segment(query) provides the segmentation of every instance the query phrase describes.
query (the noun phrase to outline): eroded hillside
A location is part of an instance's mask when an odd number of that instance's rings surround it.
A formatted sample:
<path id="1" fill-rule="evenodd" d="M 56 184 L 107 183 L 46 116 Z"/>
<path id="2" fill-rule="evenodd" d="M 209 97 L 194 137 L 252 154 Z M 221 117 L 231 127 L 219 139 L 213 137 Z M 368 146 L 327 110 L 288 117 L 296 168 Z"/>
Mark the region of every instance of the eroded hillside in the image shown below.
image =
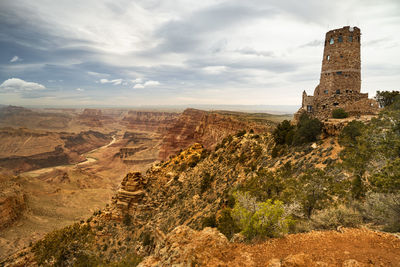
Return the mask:
<path id="1" fill-rule="evenodd" d="M 91 240 L 83 243 L 81 249 L 91 248 L 99 258 L 94 262 L 136 261 L 141 261 L 137 255 L 152 255 L 142 262 L 140 266 L 170 266 L 177 263 L 203 266 L 264 266 L 363 266 L 369 264 L 396 266 L 400 249 L 400 241 L 396 236 L 368 230 L 346 229 L 342 226 L 360 227 L 363 223 L 362 215 L 348 206 L 346 195 L 351 194 L 349 183 L 351 172 L 344 168 L 338 153 L 345 147 L 340 146 L 335 136 L 317 142 L 291 147 L 275 158 L 270 155 L 276 144 L 270 134 L 241 133 L 226 137 L 213 151 L 207 150 L 199 144 L 194 145 L 167 160 L 152 167 L 143 175 L 139 173 L 130 173 L 126 175 L 117 194 L 109 207 L 97 212 L 74 230 L 89 226 Z M 285 209 L 289 209 L 297 222 L 289 231 L 293 233 L 309 231 L 313 229 L 334 229 L 338 231 L 291 234 L 285 238 L 271 239 L 264 243 L 246 244 L 239 225 L 235 223 L 235 211 L 240 204 L 234 192 L 249 192 L 253 197 L 245 201 L 263 201 L 267 199 L 283 200 Z M 317 194 L 319 201 L 309 218 L 307 214 L 310 196 Z M 39 252 L 47 245 L 40 242 L 32 248 L 44 258 L 53 256 Z M 28 249 L 25 256 L 17 260 L 34 263 L 34 254 Z M 54 238 L 62 233 L 47 237 L 46 242 L 57 242 Z M 93 264 L 93 260 L 83 259 L 88 265 Z M 376 248 L 375 241 L 382 245 Z M 256 205 L 262 202 L 251 202 Z M 217 227 L 212 229 L 205 226 Z"/>
<path id="2" fill-rule="evenodd" d="M 31 125 L 36 127 L 40 123 L 46 129 L 11 128 L 13 127 L 2 128 L 0 132 L 2 141 L 0 148 L 2 167 L 2 172 L 17 172 L 19 176 L 8 175 L 8 180 L 12 180 L 21 186 L 21 192 L 25 197 L 25 203 L 15 206 L 18 212 L 1 232 L 0 252 L 4 255 L 14 252 L 43 237 L 44 234 L 59 227 L 84 220 L 97 209 L 103 209 L 116 192 L 121 181 L 127 172 L 134 171 L 145 172 L 158 159 L 160 148 L 164 141 L 163 137 L 181 117 L 178 113 L 118 110 L 110 109 L 98 110 L 94 109 L 78 110 L 71 109 L 31 110 L 8 106 L 3 112 L 15 117 L 14 125 L 26 126 Z M 45 123 L 50 115 L 55 120 L 69 117 L 68 127 L 55 129 Z M 219 126 L 217 138 L 207 144 L 212 144 L 233 131 L 229 117 L 226 117 L 229 123 Z M 201 140 L 206 140 L 211 132 L 208 130 L 195 137 Z M 181 134 L 182 138 L 191 140 L 191 130 Z M 175 144 L 175 149 L 183 149 L 187 143 Z M 202 127 L 209 128 L 214 126 L 203 120 Z M 6 204 L 2 210 L 8 214 L 11 206 Z M 185 115 L 184 118 L 194 122 L 196 118 Z M 269 123 L 264 120 L 257 123 L 262 127 Z M 7 124 L 7 115 L 0 122 Z M 6 193 L 6 185 L 0 189 Z M 226 115 L 219 115 L 221 121 Z M 187 127 L 185 120 L 179 120 Z M 24 115 L 30 122 L 23 120 Z M 209 113 L 200 111 L 203 115 Z M 256 126 L 253 121 L 252 128 Z"/>

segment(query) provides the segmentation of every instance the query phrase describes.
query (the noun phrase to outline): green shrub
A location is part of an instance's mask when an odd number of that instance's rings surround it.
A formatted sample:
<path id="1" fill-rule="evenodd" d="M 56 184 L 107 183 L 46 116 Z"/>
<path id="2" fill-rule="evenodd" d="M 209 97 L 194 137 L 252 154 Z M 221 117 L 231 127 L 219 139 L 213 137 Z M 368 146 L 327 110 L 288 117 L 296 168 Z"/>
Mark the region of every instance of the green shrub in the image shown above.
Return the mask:
<path id="1" fill-rule="evenodd" d="M 282 146 L 278 145 L 275 145 L 272 150 L 271 155 L 274 159 L 275 158 L 278 157 L 281 151 Z"/>
<path id="2" fill-rule="evenodd" d="M 109 267 L 134 267 L 138 265 L 143 259 L 143 258 L 134 253 L 129 253 L 121 260 L 117 262 L 104 265 L 104 266 Z"/>
<path id="3" fill-rule="evenodd" d="M 69 226 L 62 229 L 53 231 L 48 234 L 41 240 L 34 244 L 32 250 L 39 265 L 47 265 L 52 264 L 56 266 L 66 266 L 73 265 L 76 261 L 83 262 L 90 261 L 93 257 L 87 253 L 93 247 L 94 236 L 89 225 L 85 225 L 81 226 L 78 222 L 73 225 Z"/>
<path id="4" fill-rule="evenodd" d="M 208 227 L 210 227 L 215 228 L 217 225 L 216 218 L 215 214 L 213 214 L 208 217 L 203 218 L 202 222 L 202 226 L 203 228 Z"/>
<path id="5" fill-rule="evenodd" d="M 275 143 L 279 145 L 288 144 L 290 145 L 292 143 L 295 126 L 291 125 L 290 121 L 286 120 L 285 120 L 280 123 L 277 126 L 273 132 L 273 136 Z"/>
<path id="6" fill-rule="evenodd" d="M 271 172 L 265 169 L 262 169 L 256 173 L 258 175 L 247 180 L 237 188 L 242 192 L 249 192 L 252 196 L 256 197 L 257 201 L 265 201 L 268 199 L 279 199 L 281 193 L 285 187 L 284 182 L 280 174 L 282 173 L 277 173 Z"/>
<path id="7" fill-rule="evenodd" d="M 365 196 L 365 201 L 362 205 L 362 213 L 365 219 L 383 227 L 383 230 L 391 232 L 400 232 L 400 193 L 374 193 L 370 192 Z"/>
<path id="8" fill-rule="evenodd" d="M 316 141 L 322 129 L 322 124 L 317 118 L 311 119 L 307 114 L 303 113 L 300 117 L 295 132 L 293 136 L 293 143 L 294 145 L 298 145 L 302 144 Z"/>
<path id="9" fill-rule="evenodd" d="M 359 121 L 357 121 L 353 120 L 344 127 L 341 132 L 339 138 L 339 144 L 348 146 L 346 145 L 356 144 L 356 138 L 362 135 L 362 132 L 365 127 L 365 124 Z"/>
<path id="10" fill-rule="evenodd" d="M 127 226 L 130 226 L 131 224 L 131 217 L 127 212 L 123 217 L 123 224 Z"/>
<path id="11" fill-rule="evenodd" d="M 207 172 L 202 175 L 202 178 L 200 186 L 200 190 L 201 194 L 208 190 L 211 186 L 212 181 L 214 180 L 214 176 L 211 176 L 210 173 Z"/>
<path id="12" fill-rule="evenodd" d="M 241 130 L 243 131 L 239 131 L 236 135 L 236 137 L 241 137 L 245 135 L 246 134 L 246 130 Z"/>
<path id="13" fill-rule="evenodd" d="M 200 160 L 200 157 L 196 155 L 193 155 L 188 163 L 188 166 L 192 168 L 196 166 Z"/>
<path id="14" fill-rule="evenodd" d="M 337 108 L 332 111 L 332 117 L 335 118 L 341 119 L 342 118 L 347 118 L 349 116 L 347 112 L 342 108 Z"/>
<path id="15" fill-rule="evenodd" d="M 336 229 L 340 226 L 347 227 L 358 227 L 362 222 L 362 215 L 357 211 L 351 208 L 344 206 L 337 206 L 339 207 L 334 207 L 322 210 L 312 215 L 311 219 L 312 229 Z"/>
<path id="16" fill-rule="evenodd" d="M 299 202 L 302 206 L 305 213 L 309 219 L 312 213 L 315 209 L 321 209 L 325 207 L 332 199 L 333 190 L 336 183 L 331 176 L 326 174 L 324 170 L 318 169 L 312 169 L 308 170 L 296 180 L 294 186 L 296 193 L 296 197 Z"/>
<path id="17" fill-rule="evenodd" d="M 245 194 L 237 193 L 235 194 L 236 202 L 232 212 L 232 216 L 246 238 L 250 240 L 254 238 L 277 237 L 287 233 L 290 227 L 293 223 L 293 220 L 285 212 L 283 204 L 281 201 L 273 201 L 270 199 L 264 202 L 256 202 L 256 199 L 246 192 Z"/>
<path id="18" fill-rule="evenodd" d="M 400 158 L 398 158 L 386 164 L 383 168 L 372 175 L 369 179 L 373 187 L 374 192 L 375 191 L 387 193 L 394 193 L 400 191 Z"/>
<path id="19" fill-rule="evenodd" d="M 154 243 L 154 239 L 152 237 L 150 232 L 144 232 L 141 234 L 142 240 L 143 247 L 144 246 L 152 246 Z"/>
<path id="20" fill-rule="evenodd" d="M 376 97 L 375 98 L 378 102 L 381 108 L 382 107 L 386 107 L 392 105 L 395 101 L 396 97 L 400 95 L 400 93 L 399 91 L 395 91 L 389 92 L 391 91 L 377 91 Z"/>
<path id="21" fill-rule="evenodd" d="M 217 229 L 229 239 L 231 239 L 234 234 L 239 232 L 240 230 L 238 226 L 236 224 L 234 220 L 231 215 L 231 209 L 229 208 L 225 208 L 220 212 L 216 222 L 217 226 Z"/>

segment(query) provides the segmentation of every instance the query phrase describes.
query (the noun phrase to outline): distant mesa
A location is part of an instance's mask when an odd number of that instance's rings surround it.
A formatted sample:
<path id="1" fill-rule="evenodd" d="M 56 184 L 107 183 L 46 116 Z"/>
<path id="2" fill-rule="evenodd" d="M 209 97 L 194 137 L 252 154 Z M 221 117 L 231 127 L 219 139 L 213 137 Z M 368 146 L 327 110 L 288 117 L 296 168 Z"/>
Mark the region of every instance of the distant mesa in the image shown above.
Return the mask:
<path id="1" fill-rule="evenodd" d="M 376 101 L 368 98 L 368 93 L 361 93 L 361 64 L 360 53 L 361 33 L 359 28 L 347 26 L 339 29 L 332 30 L 326 33 L 320 80 L 319 85 L 315 88 L 313 96 L 308 94 L 304 91 L 302 97 L 302 106 L 295 115 L 295 120 L 298 120 L 302 113 L 306 113 L 321 120 L 332 118 L 332 112 L 336 109 L 342 108 L 351 116 L 372 115 L 377 113 L 379 107 Z"/>
<path id="2" fill-rule="evenodd" d="M 90 127 L 101 127 L 103 126 L 103 122 L 106 118 L 103 116 L 102 115 L 102 111 L 99 109 L 84 109 L 83 113 L 79 116 L 79 121 L 80 119 L 81 124 L 86 125 Z"/>
<path id="3" fill-rule="evenodd" d="M 84 116 L 100 116 L 102 115 L 102 111 L 99 109 L 84 109 L 83 113 L 81 114 Z"/>

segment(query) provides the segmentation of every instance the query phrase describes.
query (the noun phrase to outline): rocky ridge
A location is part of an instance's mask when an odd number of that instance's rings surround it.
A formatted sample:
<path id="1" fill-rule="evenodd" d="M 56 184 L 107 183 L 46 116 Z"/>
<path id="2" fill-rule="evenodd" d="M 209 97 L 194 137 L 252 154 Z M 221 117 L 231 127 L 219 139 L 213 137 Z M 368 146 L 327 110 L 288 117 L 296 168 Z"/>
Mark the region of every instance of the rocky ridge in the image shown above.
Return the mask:
<path id="1" fill-rule="evenodd" d="M 180 149 L 185 148 L 194 143 L 201 143 L 206 149 L 211 149 L 225 137 L 230 134 L 234 134 L 239 131 L 244 130 L 250 131 L 252 129 L 255 133 L 270 132 L 275 124 L 270 121 L 266 121 L 259 123 L 248 120 L 245 113 L 240 117 L 217 113 L 193 109 L 186 109 L 168 130 L 164 138 L 160 149 L 159 158 L 163 160 L 167 159 L 169 156 L 178 153 Z"/>
<path id="2" fill-rule="evenodd" d="M 271 158 L 271 151 L 274 145 L 270 134 L 260 134 L 240 133 L 234 136 L 227 137 L 210 152 L 199 144 L 195 144 L 164 162 L 154 165 L 143 175 L 136 173 L 127 174 L 118 193 L 114 198 L 112 205 L 91 217 L 83 225 L 89 224 L 95 233 L 96 241 L 94 251 L 110 261 L 121 259 L 129 250 L 144 256 L 151 255 L 140 264 L 144 266 L 172 266 L 173 264 L 211 266 L 218 263 L 222 266 L 349 266 L 362 266 L 371 262 L 385 266 L 395 266 L 400 248 L 400 241 L 393 235 L 377 233 L 369 230 L 346 230 L 289 235 L 285 238 L 273 239 L 263 243 L 250 245 L 230 242 L 215 229 L 206 228 L 202 230 L 204 219 L 217 212 L 228 205 L 230 191 L 244 182 L 258 175 L 261 170 L 274 170 L 290 165 L 293 170 L 293 175 L 297 175 L 314 166 L 328 169 L 331 163 L 338 160 L 338 144 L 332 139 L 328 138 L 316 143 L 294 148 L 278 158 Z M 360 254 L 360 247 L 366 248 L 371 257 Z M 383 244 L 378 248 L 367 244 Z M 342 244 L 344 249 L 338 249 L 337 244 Z M 27 262 L 32 255 L 27 253 Z"/>

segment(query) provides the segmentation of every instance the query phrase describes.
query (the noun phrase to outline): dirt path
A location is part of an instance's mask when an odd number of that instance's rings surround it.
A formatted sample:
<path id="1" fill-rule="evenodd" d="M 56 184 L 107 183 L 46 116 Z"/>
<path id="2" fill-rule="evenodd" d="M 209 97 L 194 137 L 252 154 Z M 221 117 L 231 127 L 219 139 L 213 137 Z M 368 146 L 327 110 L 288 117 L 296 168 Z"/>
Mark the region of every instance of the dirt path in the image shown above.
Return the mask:
<path id="1" fill-rule="evenodd" d="M 277 262 L 283 261 L 286 258 L 298 263 L 297 265 L 281 265 L 284 266 L 347 266 L 343 264 L 352 260 L 358 261 L 359 265 L 347 265 L 351 266 L 400 266 L 400 238 L 391 234 L 376 232 L 366 229 L 343 229 L 343 232 L 331 231 L 318 231 L 301 234 L 294 234 L 281 238 L 272 239 L 265 242 L 253 245 L 241 244 L 237 244 L 225 251 L 219 251 L 218 254 L 223 255 L 234 266 L 268 266 L 267 264 L 273 258 Z M 282 266 L 280 265 L 270 265 L 273 266 Z M 326 265 L 317 265 L 324 263 Z"/>

